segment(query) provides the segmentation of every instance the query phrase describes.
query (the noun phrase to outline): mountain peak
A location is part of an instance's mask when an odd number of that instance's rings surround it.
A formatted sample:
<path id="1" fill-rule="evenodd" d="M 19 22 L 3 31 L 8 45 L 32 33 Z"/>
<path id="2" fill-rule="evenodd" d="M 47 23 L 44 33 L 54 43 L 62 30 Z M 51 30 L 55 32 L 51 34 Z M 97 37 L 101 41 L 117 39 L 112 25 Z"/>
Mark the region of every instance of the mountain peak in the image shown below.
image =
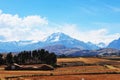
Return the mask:
<path id="1" fill-rule="evenodd" d="M 48 37 L 46 40 L 48 42 L 54 42 L 64 40 L 73 39 L 71 37 L 61 32 L 56 32 L 58 33 L 54 33 L 49 36 Z"/>

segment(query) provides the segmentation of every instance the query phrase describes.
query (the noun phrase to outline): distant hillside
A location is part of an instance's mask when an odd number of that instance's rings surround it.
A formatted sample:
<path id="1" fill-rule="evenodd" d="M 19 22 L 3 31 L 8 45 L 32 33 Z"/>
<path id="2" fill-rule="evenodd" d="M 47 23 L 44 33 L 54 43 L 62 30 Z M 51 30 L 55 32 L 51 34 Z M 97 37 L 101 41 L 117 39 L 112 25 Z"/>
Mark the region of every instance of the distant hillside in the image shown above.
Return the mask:
<path id="1" fill-rule="evenodd" d="M 84 50 L 77 48 L 67 48 L 63 46 L 59 45 L 52 45 L 54 46 L 50 46 L 43 49 L 45 49 L 51 52 L 54 52 L 58 55 L 62 55 L 63 54 L 67 56 L 120 56 L 120 50 L 110 48 L 106 48 L 95 50 Z"/>
<path id="2" fill-rule="evenodd" d="M 120 50 L 111 48 L 104 48 L 102 49 L 96 50 L 97 54 L 101 56 L 120 56 Z"/>
<path id="3" fill-rule="evenodd" d="M 120 51 L 120 37 L 119 39 L 112 41 L 108 46 L 108 48 L 112 48 L 119 49 Z"/>

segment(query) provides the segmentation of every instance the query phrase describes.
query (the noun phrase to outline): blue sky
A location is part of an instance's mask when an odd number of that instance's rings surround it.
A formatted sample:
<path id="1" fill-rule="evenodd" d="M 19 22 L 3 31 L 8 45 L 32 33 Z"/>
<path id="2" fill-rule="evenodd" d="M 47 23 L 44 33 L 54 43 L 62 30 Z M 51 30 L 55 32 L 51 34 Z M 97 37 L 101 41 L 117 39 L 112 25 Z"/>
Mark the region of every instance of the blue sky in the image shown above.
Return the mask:
<path id="1" fill-rule="evenodd" d="M 0 8 L 1 12 L 0 21 L 0 31 L 2 32 L 0 35 L 0 40 L 3 41 L 22 40 L 26 39 L 25 40 L 31 39 L 32 40 L 41 40 L 43 39 L 50 34 L 57 31 L 66 33 L 67 34 L 75 38 L 86 42 L 90 41 L 96 44 L 100 42 L 104 42 L 107 44 L 114 39 L 116 39 L 120 37 L 120 0 L 8 0 L 0 0 Z M 43 37 L 42 38 L 38 38 L 36 35 L 38 34 Z M 15 31 L 17 31 L 16 36 L 15 33 L 14 35 Z M 3 32 L 7 31 L 7 33 L 5 33 Z M 22 38 L 21 36 L 22 34 Z"/>

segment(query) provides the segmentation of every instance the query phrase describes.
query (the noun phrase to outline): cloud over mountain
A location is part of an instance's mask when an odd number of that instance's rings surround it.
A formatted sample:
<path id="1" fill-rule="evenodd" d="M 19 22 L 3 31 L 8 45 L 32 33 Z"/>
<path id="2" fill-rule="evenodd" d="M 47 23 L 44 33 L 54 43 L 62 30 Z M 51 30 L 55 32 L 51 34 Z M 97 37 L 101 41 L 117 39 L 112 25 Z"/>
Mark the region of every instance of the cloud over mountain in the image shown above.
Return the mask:
<path id="1" fill-rule="evenodd" d="M 65 23 L 61 24 L 56 24 L 53 22 L 49 21 L 46 17 L 42 17 L 39 15 L 30 15 L 22 17 L 17 14 L 15 15 L 7 13 L 4 13 L 1 9 L 0 11 L 0 41 L 12 41 L 27 40 L 31 40 L 40 41 L 47 37 L 49 35 L 56 32 L 62 32 L 76 39 L 81 40 L 87 42 L 89 41 L 93 43 L 98 44 L 99 42 L 103 42 L 107 44 L 113 40 L 118 38 L 120 37 L 120 33 L 109 34 L 109 30 L 108 30 L 105 28 L 94 29 L 94 28 L 91 30 L 85 30 L 85 31 L 81 29 L 81 26 L 79 26 L 76 24 L 66 24 L 68 23 L 64 24 Z"/>

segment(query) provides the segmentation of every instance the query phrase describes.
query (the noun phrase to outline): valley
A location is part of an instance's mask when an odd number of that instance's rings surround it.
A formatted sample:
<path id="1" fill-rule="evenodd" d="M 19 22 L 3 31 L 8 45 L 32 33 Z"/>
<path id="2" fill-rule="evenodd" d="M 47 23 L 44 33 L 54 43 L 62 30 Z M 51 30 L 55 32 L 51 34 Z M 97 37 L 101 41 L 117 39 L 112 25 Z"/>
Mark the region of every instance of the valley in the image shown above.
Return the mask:
<path id="1" fill-rule="evenodd" d="M 120 80 L 120 0 L 0 0 L 0 80 Z"/>
<path id="2" fill-rule="evenodd" d="M 118 44 L 114 44 L 114 41 L 108 45 L 108 47 L 102 46 L 102 48 L 90 42 L 86 43 L 73 38 L 63 33 L 53 33 L 43 42 L 39 41 L 37 42 L 31 41 L 5 42 L 0 42 L 0 52 L 3 53 L 2 59 L 3 58 L 4 59 L 8 52 L 12 52 L 13 56 L 18 56 L 20 59 L 16 59 L 18 62 L 22 60 L 25 60 L 25 63 L 29 63 L 29 65 L 18 65 L 19 68 L 15 70 L 5 70 L 6 65 L 4 65 L 0 66 L 0 80 L 118 80 L 118 79 L 120 75 L 120 51 L 118 48 L 112 47 L 113 48 L 110 47 L 112 44 L 116 45 Z M 41 52 L 41 49 L 44 49 L 46 53 L 44 56 L 46 55 L 45 61 L 48 61 L 49 64 L 48 58 L 49 60 L 48 52 L 53 53 L 57 56 L 57 64 L 55 68 L 54 66 L 54 70 L 48 70 L 39 68 L 43 65 L 38 63 L 42 62 L 39 60 L 43 58 L 40 58 L 40 57 L 43 52 Z M 19 56 L 23 54 L 19 54 L 20 51 L 24 51 L 20 53 L 23 53 L 24 55 L 20 58 L 21 57 Z M 39 52 L 37 53 L 33 54 L 35 53 L 33 52 Z M 25 58 L 24 59 L 25 56 L 29 56 Z M 104 45 L 103 42 L 102 45 Z"/>

